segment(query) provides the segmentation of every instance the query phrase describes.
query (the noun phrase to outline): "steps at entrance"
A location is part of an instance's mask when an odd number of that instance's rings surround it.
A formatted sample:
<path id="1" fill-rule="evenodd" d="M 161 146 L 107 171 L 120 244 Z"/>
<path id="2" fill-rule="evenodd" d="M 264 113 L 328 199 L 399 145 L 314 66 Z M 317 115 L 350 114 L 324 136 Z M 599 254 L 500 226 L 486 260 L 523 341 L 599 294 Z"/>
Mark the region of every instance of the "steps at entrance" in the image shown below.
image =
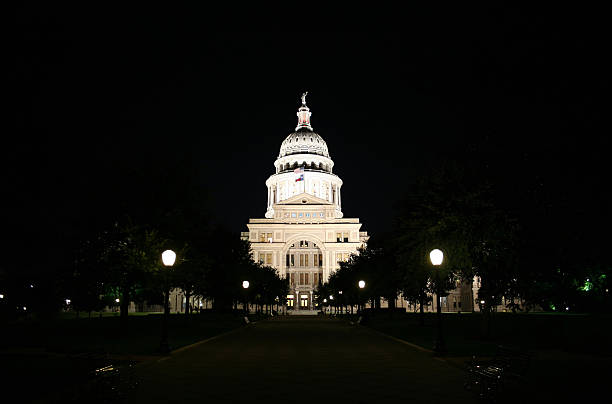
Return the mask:
<path id="1" fill-rule="evenodd" d="M 287 313 L 287 315 L 292 315 L 290 316 L 299 315 L 309 315 L 307 316 L 317 315 L 318 311 L 316 310 L 288 310 Z"/>

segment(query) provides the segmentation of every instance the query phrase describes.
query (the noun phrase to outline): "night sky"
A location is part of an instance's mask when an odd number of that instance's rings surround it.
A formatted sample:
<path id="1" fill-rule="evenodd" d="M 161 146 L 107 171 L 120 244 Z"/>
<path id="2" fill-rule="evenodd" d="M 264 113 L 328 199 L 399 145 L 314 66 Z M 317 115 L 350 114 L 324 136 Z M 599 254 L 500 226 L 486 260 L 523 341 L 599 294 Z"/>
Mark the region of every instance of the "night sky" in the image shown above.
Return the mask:
<path id="1" fill-rule="evenodd" d="M 597 10 L 560 16 L 545 11 L 500 8 L 465 10 L 465 16 L 438 15 L 438 10 L 426 10 L 421 17 L 413 14 L 406 30 L 391 32 L 319 32 L 297 26 L 294 31 L 276 32 L 229 31 L 209 33 L 206 10 L 172 12 L 145 10 L 83 10 L 23 8 L 14 12 L 8 52 L 11 74 L 7 75 L 10 129 L 3 134 L 3 221 L 19 235 L 17 243 L 68 239 L 119 208 L 124 190 L 135 188 L 141 180 L 163 189 L 181 167 L 195 168 L 198 185 L 210 195 L 210 208 L 218 222 L 234 232 L 245 231 L 248 218 L 264 216 L 267 193 L 264 180 L 273 173 L 281 142 L 296 126 L 300 95 L 307 90 L 313 128 L 326 141 L 338 175 L 343 179 L 342 198 L 345 217 L 360 217 L 364 230 L 374 233 L 389 230 L 395 204 L 413 182 L 447 160 L 479 160 L 479 164 L 497 171 L 520 196 L 522 179 L 541 183 L 565 198 L 566 204 L 607 211 L 609 200 L 608 158 L 610 147 L 608 118 L 610 85 L 609 45 L 603 41 L 604 29 L 594 18 Z"/>

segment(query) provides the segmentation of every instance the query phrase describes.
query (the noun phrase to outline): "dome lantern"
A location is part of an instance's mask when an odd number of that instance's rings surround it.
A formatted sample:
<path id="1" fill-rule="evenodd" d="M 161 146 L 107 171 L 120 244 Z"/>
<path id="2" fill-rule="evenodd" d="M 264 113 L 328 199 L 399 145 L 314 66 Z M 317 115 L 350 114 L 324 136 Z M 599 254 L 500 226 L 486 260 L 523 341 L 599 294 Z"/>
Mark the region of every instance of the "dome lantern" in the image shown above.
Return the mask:
<path id="1" fill-rule="evenodd" d="M 306 105 L 306 96 L 308 93 L 307 91 L 302 94 L 301 98 L 302 102 L 302 106 L 298 110 L 297 114 L 298 118 L 298 124 L 295 129 L 296 131 L 302 128 L 308 129 L 312 131 L 313 129 L 310 124 L 310 118 L 312 114 L 309 109 Z"/>

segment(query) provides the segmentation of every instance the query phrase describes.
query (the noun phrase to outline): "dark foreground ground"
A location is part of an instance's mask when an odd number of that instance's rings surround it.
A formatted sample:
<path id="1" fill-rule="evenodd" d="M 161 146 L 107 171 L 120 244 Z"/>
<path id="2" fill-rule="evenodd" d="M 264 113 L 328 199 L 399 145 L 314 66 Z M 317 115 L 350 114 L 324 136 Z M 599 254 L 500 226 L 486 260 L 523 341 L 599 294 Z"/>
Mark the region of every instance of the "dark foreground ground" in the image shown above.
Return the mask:
<path id="1" fill-rule="evenodd" d="M 310 317 L 290 317 L 259 322 L 208 342 L 172 355 L 167 359 L 140 366 L 136 371 L 137 387 L 129 393 L 126 402 L 153 403 L 182 402 L 220 402 L 318 403 L 334 402 L 366 403 L 395 402 L 440 403 L 445 402 L 462 403 L 475 402 L 463 388 L 463 372 L 428 353 L 388 338 L 366 327 L 352 326 L 345 321 Z"/>

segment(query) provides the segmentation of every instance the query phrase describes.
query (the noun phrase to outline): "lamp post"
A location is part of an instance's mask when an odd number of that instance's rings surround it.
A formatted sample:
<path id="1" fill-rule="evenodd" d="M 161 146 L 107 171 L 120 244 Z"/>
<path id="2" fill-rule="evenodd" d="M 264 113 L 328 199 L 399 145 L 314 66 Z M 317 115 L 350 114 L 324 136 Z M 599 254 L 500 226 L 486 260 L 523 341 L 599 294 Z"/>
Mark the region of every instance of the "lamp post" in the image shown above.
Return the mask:
<path id="1" fill-rule="evenodd" d="M 164 289 L 163 293 L 164 303 L 164 312 L 162 318 L 162 329 L 160 347 L 160 351 L 162 354 L 166 354 L 170 352 L 170 347 L 168 341 L 168 326 L 169 304 L 169 294 L 170 292 L 167 279 L 167 275 L 164 273 Z M 176 253 L 171 250 L 167 250 L 162 253 L 162 261 L 164 265 L 169 268 L 173 266 L 175 262 L 176 258 Z"/>
<path id="2" fill-rule="evenodd" d="M 358 311 L 360 314 L 362 310 L 361 295 L 361 290 L 364 289 L 366 284 L 365 281 L 361 280 L 358 283 L 359 290 L 358 291 Z"/>
<path id="3" fill-rule="evenodd" d="M 436 283 L 437 315 L 437 335 L 434 347 L 434 352 L 442 353 L 446 351 L 446 349 L 442 329 L 441 296 L 440 295 L 440 275 L 439 270 L 435 273 Z M 431 262 L 434 267 L 438 267 L 442 264 L 444 256 L 442 251 L 438 249 L 435 249 L 430 252 L 429 256 Z"/>
<path id="4" fill-rule="evenodd" d="M 249 281 L 244 281 L 243 280 L 242 285 L 244 292 L 244 310 L 246 316 L 248 314 L 247 301 L 247 291 L 250 285 Z"/>

